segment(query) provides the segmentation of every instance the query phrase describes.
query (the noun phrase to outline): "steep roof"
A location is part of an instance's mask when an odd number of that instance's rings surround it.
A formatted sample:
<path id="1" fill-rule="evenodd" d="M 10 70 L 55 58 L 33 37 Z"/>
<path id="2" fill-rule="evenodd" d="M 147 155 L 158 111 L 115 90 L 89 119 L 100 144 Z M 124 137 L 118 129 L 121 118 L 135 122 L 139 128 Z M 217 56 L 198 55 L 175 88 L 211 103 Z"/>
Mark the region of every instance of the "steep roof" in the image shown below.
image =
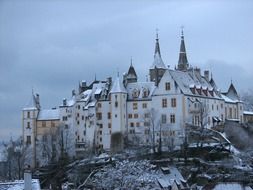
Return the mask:
<path id="1" fill-rule="evenodd" d="M 131 62 L 130 68 L 129 66 L 128 75 L 127 73 L 128 78 L 137 78 L 137 75 L 133 66 Z"/>
<path id="2" fill-rule="evenodd" d="M 230 86 L 227 92 L 227 93 L 224 94 L 233 100 L 239 100 L 239 97 L 237 92 L 232 82 L 231 82 Z"/>
<path id="3" fill-rule="evenodd" d="M 119 79 L 119 76 L 117 76 L 110 91 L 110 93 L 127 93 L 127 92 L 124 86 L 123 85 L 122 81 Z"/>
<path id="4" fill-rule="evenodd" d="M 24 106 L 26 107 L 22 109 L 24 110 L 31 110 L 40 109 L 40 105 L 39 104 L 38 99 L 36 99 L 36 97 L 32 91 L 32 94 L 29 100 L 29 102 Z"/>
<path id="5" fill-rule="evenodd" d="M 188 69 L 189 65 L 188 63 L 186 51 L 183 32 L 182 30 L 181 39 L 180 50 L 179 55 L 178 66 L 178 70 L 185 71 Z"/>
<path id="6" fill-rule="evenodd" d="M 196 90 L 196 93 L 193 93 L 191 89 L 192 88 L 204 90 L 206 90 L 213 91 L 213 94 L 213 96 L 212 97 L 208 91 L 208 95 L 209 97 L 220 98 L 220 96 L 214 91 L 213 90 L 213 88 L 209 82 L 205 80 L 205 78 L 204 77 L 200 75 L 200 73 L 194 71 L 194 69 L 186 72 L 181 71 L 177 70 L 170 70 L 166 71 L 164 76 L 170 74 L 176 83 L 176 84 L 181 90 L 183 94 L 189 95 L 193 95 L 206 96 L 205 94 L 199 94 Z"/>
<path id="7" fill-rule="evenodd" d="M 152 66 L 151 65 L 150 69 L 159 68 L 166 69 L 166 67 L 161 57 L 160 47 L 159 42 L 158 33 L 157 35 L 155 47 L 154 60 Z"/>

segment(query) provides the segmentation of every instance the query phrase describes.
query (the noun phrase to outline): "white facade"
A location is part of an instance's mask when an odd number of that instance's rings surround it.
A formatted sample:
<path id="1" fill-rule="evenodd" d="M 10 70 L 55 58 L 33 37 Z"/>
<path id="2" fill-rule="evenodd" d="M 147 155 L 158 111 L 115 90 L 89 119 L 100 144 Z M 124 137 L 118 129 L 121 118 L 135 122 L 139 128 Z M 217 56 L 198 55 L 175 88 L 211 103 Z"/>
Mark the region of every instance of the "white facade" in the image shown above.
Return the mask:
<path id="1" fill-rule="evenodd" d="M 103 150 L 110 151 L 115 143 L 112 136 L 117 133 L 121 134 L 121 138 L 120 143 L 127 141 L 130 143 L 140 144 L 145 146 L 158 145 L 160 138 L 164 150 L 179 147 L 183 142 L 186 127 L 190 125 L 206 127 L 210 128 L 216 125 L 224 122 L 228 119 L 243 122 L 243 109 L 242 104 L 232 83 L 227 93 L 221 93 L 214 82 L 213 78 L 209 79 L 209 71 L 206 70 L 203 77 L 199 68 L 190 68 L 187 60 L 185 46 L 183 37 L 181 37 L 181 44 L 179 58 L 178 68 L 174 70 L 165 67 L 160 54 L 159 40 L 156 38 L 156 46 L 154 60 L 152 65 L 149 69 L 150 81 L 146 82 L 138 82 L 132 63 L 130 67 L 128 73 L 123 76 L 123 81 L 121 81 L 119 76 L 112 82 L 111 77 L 104 81 L 95 81 L 88 86 L 85 81 L 80 83 L 78 93 L 73 92 L 70 100 L 63 100 L 63 104 L 59 106 L 60 119 L 60 123 L 68 128 L 74 140 L 72 141 L 75 152 L 71 155 L 80 154 L 88 150 Z M 39 110 L 31 110 L 35 118 L 29 118 L 29 122 L 36 128 L 35 122 L 36 115 Z M 25 115 L 26 109 L 23 110 L 23 126 L 27 125 L 28 119 Z M 24 136 L 33 135 L 32 130 L 24 130 Z"/>

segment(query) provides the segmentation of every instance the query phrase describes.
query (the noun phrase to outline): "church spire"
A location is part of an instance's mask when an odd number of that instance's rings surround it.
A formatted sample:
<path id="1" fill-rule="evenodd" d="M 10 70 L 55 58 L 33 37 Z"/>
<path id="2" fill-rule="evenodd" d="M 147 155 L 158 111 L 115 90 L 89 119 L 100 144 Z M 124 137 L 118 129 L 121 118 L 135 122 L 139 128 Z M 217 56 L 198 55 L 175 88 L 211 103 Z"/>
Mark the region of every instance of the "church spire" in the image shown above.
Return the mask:
<path id="1" fill-rule="evenodd" d="M 189 65 L 188 63 L 186 51 L 184 39 L 183 27 L 182 26 L 181 35 L 181 39 L 180 50 L 179 55 L 178 66 L 178 70 L 185 71 L 188 69 Z"/>
<path id="2" fill-rule="evenodd" d="M 157 53 L 160 57 L 161 55 L 159 43 L 158 30 L 157 28 L 156 30 L 156 39 L 155 50 L 154 57 L 155 57 Z"/>
<path id="3" fill-rule="evenodd" d="M 161 57 L 160 47 L 159 43 L 158 30 L 156 30 L 156 40 L 155 47 L 154 60 L 152 65 L 150 69 L 158 68 L 165 69 L 166 69 L 166 67 Z"/>

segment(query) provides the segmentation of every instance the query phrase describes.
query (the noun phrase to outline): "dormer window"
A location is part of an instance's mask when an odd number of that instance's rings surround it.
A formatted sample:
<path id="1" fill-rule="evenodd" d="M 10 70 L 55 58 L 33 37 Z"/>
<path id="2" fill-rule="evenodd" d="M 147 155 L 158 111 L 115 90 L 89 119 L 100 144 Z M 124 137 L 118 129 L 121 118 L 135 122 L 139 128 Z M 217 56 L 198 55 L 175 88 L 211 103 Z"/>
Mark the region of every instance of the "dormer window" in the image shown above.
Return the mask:
<path id="1" fill-rule="evenodd" d="M 134 89 L 132 95 L 133 98 L 138 98 L 139 97 L 139 93 L 140 93 L 138 89 Z"/>
<path id="2" fill-rule="evenodd" d="M 142 97 L 144 98 L 148 97 L 149 93 L 149 90 L 145 88 L 144 87 Z"/>

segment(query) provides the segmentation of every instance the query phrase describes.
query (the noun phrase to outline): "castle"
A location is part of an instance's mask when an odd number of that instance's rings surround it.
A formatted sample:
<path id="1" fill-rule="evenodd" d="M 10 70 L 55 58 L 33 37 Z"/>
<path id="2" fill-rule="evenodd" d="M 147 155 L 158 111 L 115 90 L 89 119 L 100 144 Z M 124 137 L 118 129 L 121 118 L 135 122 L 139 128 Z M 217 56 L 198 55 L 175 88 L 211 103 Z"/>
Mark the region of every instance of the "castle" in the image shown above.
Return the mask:
<path id="1" fill-rule="evenodd" d="M 123 74 L 123 78 L 118 74 L 114 80 L 110 77 L 103 81 L 94 80 L 89 86 L 85 81 L 80 82 L 79 86 L 77 91 L 72 91 L 72 98 L 68 100 L 64 99 L 62 103 L 58 108 L 47 110 L 40 108 L 39 95 L 32 94 L 31 103 L 22 110 L 23 141 L 28 150 L 32 155 L 27 163 L 33 167 L 44 165 L 64 154 L 71 156 L 79 156 L 90 150 L 116 152 L 122 150 L 126 143 L 137 145 L 150 146 L 157 147 L 159 143 L 162 143 L 162 149 L 165 150 L 178 148 L 183 143 L 186 133 L 186 128 L 190 126 L 196 126 L 210 128 L 227 120 L 232 120 L 238 122 L 243 122 L 243 105 L 232 82 L 227 92 L 223 93 L 219 90 L 210 72 L 206 70 L 202 76 L 201 69 L 191 67 L 188 63 L 183 32 L 182 31 L 179 57 L 177 66 L 174 70 L 166 67 L 162 59 L 158 35 L 155 42 L 155 49 L 153 62 L 149 69 L 150 80 L 145 82 L 139 81 L 132 62 L 127 73 Z"/>

